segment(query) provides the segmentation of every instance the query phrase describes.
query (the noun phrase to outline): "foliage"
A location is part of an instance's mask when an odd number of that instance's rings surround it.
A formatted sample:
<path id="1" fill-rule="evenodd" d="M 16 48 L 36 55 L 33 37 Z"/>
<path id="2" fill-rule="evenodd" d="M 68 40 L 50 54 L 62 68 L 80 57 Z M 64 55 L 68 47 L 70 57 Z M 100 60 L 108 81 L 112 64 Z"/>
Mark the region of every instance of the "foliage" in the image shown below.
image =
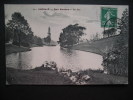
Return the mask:
<path id="1" fill-rule="evenodd" d="M 51 37 L 49 35 L 45 38 L 44 37 L 44 41 L 47 43 L 50 43 L 51 41 Z"/>
<path id="2" fill-rule="evenodd" d="M 108 72 L 107 73 L 119 75 L 128 76 L 128 11 L 127 9 L 123 12 L 122 16 L 123 15 L 121 19 L 123 21 L 120 24 L 120 28 L 121 32 L 120 37 L 115 43 L 112 49 L 113 50 L 108 51 L 107 54 L 106 53 L 103 57 L 103 62 L 104 70 Z"/>
<path id="3" fill-rule="evenodd" d="M 105 30 L 103 33 L 103 37 L 108 37 L 116 35 L 116 31 L 118 31 L 114 28 L 110 28 L 112 29 Z"/>
<path id="4" fill-rule="evenodd" d="M 13 39 L 13 34 L 10 29 L 6 26 L 5 27 L 5 42 L 8 43 L 9 42 L 12 37 Z"/>
<path id="5" fill-rule="evenodd" d="M 19 46 L 21 45 L 25 46 L 22 44 L 27 44 L 32 43 L 32 39 L 33 33 L 27 21 L 24 17 L 25 16 L 20 15 L 22 14 L 18 12 L 16 12 L 12 14 L 12 19 L 8 21 L 8 23 L 6 25 L 6 41 L 11 41 L 9 40 L 13 39 L 13 43 L 19 45 Z"/>
<path id="6" fill-rule="evenodd" d="M 121 31 L 121 33 L 125 34 L 127 36 L 126 32 L 127 34 L 129 29 L 128 24 L 128 20 L 129 16 L 128 9 L 125 9 L 125 10 L 122 15 L 121 21 L 123 22 L 119 23 Z"/>
<path id="7" fill-rule="evenodd" d="M 93 41 L 101 39 L 100 38 L 100 36 L 97 32 L 96 34 L 92 34 L 91 37 L 91 39 L 89 40 Z"/>
<path id="8" fill-rule="evenodd" d="M 42 40 L 41 38 L 37 36 L 33 36 L 33 44 L 35 44 L 41 46 L 43 45 Z"/>
<path id="9" fill-rule="evenodd" d="M 127 76 L 128 74 L 128 48 L 123 48 L 123 50 L 120 50 L 116 49 L 111 51 L 107 53 L 107 55 L 102 58 L 104 59 L 103 62 L 104 69 L 107 73 L 111 74 L 120 75 Z"/>
<path id="10" fill-rule="evenodd" d="M 64 31 L 60 33 L 59 42 L 61 47 L 65 47 L 72 46 L 77 43 L 78 43 L 81 36 L 85 34 L 83 31 L 84 30 L 87 28 L 80 26 L 77 24 L 73 25 L 68 25 L 66 28 L 62 29 Z"/>

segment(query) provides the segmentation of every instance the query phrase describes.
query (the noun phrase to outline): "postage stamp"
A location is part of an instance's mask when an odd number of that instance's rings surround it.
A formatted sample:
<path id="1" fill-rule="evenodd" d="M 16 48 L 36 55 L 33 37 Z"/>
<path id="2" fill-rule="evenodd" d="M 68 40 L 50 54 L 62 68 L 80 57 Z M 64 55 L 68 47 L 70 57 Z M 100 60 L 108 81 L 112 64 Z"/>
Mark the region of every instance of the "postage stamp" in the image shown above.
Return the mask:
<path id="1" fill-rule="evenodd" d="M 101 27 L 109 27 L 107 28 L 112 27 L 116 27 L 117 23 L 116 25 L 116 20 L 112 19 L 115 18 L 117 18 L 117 8 L 113 8 L 103 7 L 101 9 Z M 105 26 L 105 24 L 106 24 L 106 25 Z"/>

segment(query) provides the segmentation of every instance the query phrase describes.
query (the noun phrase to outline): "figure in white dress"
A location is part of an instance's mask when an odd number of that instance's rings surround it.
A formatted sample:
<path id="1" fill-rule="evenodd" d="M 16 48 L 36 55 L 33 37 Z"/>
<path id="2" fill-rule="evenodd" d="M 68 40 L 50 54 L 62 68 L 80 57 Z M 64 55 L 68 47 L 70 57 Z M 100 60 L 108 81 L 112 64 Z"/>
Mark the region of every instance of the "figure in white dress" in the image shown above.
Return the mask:
<path id="1" fill-rule="evenodd" d="M 112 17 L 110 16 L 116 16 L 114 15 L 113 15 L 110 9 L 108 9 L 108 10 L 104 16 L 104 19 L 105 17 L 107 21 L 108 21 L 106 25 L 109 27 L 111 24 L 112 26 L 112 24 L 111 20 L 108 20 Z"/>

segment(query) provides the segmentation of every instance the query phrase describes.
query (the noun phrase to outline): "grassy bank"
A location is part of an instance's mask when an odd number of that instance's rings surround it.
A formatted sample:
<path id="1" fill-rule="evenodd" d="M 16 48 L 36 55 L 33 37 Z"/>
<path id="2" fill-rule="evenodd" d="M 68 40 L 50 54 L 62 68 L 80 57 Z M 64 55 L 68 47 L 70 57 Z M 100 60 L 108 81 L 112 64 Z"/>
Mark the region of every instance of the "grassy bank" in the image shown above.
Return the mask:
<path id="1" fill-rule="evenodd" d="M 87 51 L 85 52 L 90 52 L 98 54 L 103 55 L 103 52 L 99 49 L 97 48 L 99 47 L 96 47 L 86 42 L 87 43 L 83 43 L 73 46 L 72 49 L 76 50 Z"/>
<path id="2" fill-rule="evenodd" d="M 15 45 L 10 44 L 6 44 L 5 46 L 6 52 L 6 56 L 8 54 L 20 52 L 29 51 L 32 49 L 25 47 L 20 46 L 22 47 L 19 47 Z"/>
<path id="3" fill-rule="evenodd" d="M 42 68 L 39 70 L 34 69 L 28 70 L 22 70 L 10 68 L 7 68 L 6 71 L 6 79 L 9 85 L 10 84 L 33 84 L 40 85 L 38 84 L 49 85 L 75 85 L 73 84 L 82 85 L 96 85 L 101 84 L 99 85 L 110 84 L 128 84 L 128 77 L 126 77 L 111 75 L 105 74 L 101 72 L 92 70 L 88 70 L 76 72 L 73 72 L 69 75 L 60 72 L 54 71 L 56 70 L 42 69 Z M 88 77 L 89 75 L 89 79 L 85 80 L 83 80 L 83 77 L 87 75 Z"/>
<path id="4" fill-rule="evenodd" d="M 35 44 L 31 44 L 30 48 L 31 47 L 40 47 L 40 45 Z M 43 45 L 42 44 L 42 46 L 43 46 Z"/>
<path id="5" fill-rule="evenodd" d="M 74 44 L 73 49 L 78 50 L 87 51 L 85 52 L 90 52 L 102 55 L 109 49 L 111 49 L 114 43 L 115 41 L 116 43 L 116 39 L 117 40 L 122 36 L 118 35 L 117 36 L 107 37 L 109 38 L 105 38 L 98 40 L 90 42 L 92 43 L 89 42 L 81 43 L 77 45 L 75 45 Z"/>
<path id="6" fill-rule="evenodd" d="M 53 70 L 33 70 L 35 69 L 27 70 L 22 70 L 10 68 L 7 68 L 6 71 L 6 79 L 9 84 L 28 84 L 26 85 L 31 84 L 35 84 L 40 85 L 38 84 L 53 85 L 68 84 L 72 84 L 71 80 L 70 79 L 65 77 L 61 75 L 57 72 Z"/>
<path id="7" fill-rule="evenodd" d="M 90 80 L 89 80 L 88 84 L 93 84 L 91 85 L 96 84 L 128 84 L 128 77 L 119 76 L 115 75 L 106 74 L 100 71 L 100 72 L 96 70 L 97 71 L 93 70 L 85 70 L 87 71 L 82 71 L 80 72 L 86 74 L 90 76 Z"/>
<path id="8" fill-rule="evenodd" d="M 105 52 L 106 54 L 109 49 L 111 50 L 113 46 L 114 43 L 121 38 L 121 35 L 116 35 L 118 36 L 114 36 L 107 38 L 105 38 L 98 40 L 90 42 L 81 43 L 73 46 L 72 48 L 75 50 L 79 50 L 83 51 L 90 52 L 102 55 L 103 56 L 104 56 Z M 111 75 L 97 72 L 89 71 L 87 72 L 88 74 L 91 78 L 91 81 L 90 79 L 89 84 L 123 84 L 128 83 L 128 77 L 126 77 L 115 75 Z"/>
<path id="9" fill-rule="evenodd" d="M 58 43 L 52 40 L 50 41 L 52 42 L 48 43 L 44 42 L 43 44 L 47 46 L 56 46 Z"/>

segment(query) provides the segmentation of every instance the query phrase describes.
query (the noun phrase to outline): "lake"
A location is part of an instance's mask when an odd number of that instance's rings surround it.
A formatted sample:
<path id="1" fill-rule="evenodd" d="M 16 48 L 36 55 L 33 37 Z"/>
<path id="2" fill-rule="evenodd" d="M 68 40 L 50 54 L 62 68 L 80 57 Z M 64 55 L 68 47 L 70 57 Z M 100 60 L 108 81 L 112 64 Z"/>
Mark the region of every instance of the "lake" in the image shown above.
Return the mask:
<path id="1" fill-rule="evenodd" d="M 52 61 L 56 62 L 58 68 L 71 69 L 72 71 L 76 71 L 83 70 L 91 68 L 92 69 L 103 69 L 102 62 L 103 59 L 101 55 L 96 54 L 88 52 L 81 51 L 77 50 L 74 50 L 62 48 L 61 49 L 59 45 L 56 46 L 52 46 L 34 47 L 30 49 L 32 49 L 31 51 L 15 53 L 10 54 L 6 56 L 6 67 L 9 67 L 21 69 L 31 69 L 40 66 L 46 61 Z"/>

